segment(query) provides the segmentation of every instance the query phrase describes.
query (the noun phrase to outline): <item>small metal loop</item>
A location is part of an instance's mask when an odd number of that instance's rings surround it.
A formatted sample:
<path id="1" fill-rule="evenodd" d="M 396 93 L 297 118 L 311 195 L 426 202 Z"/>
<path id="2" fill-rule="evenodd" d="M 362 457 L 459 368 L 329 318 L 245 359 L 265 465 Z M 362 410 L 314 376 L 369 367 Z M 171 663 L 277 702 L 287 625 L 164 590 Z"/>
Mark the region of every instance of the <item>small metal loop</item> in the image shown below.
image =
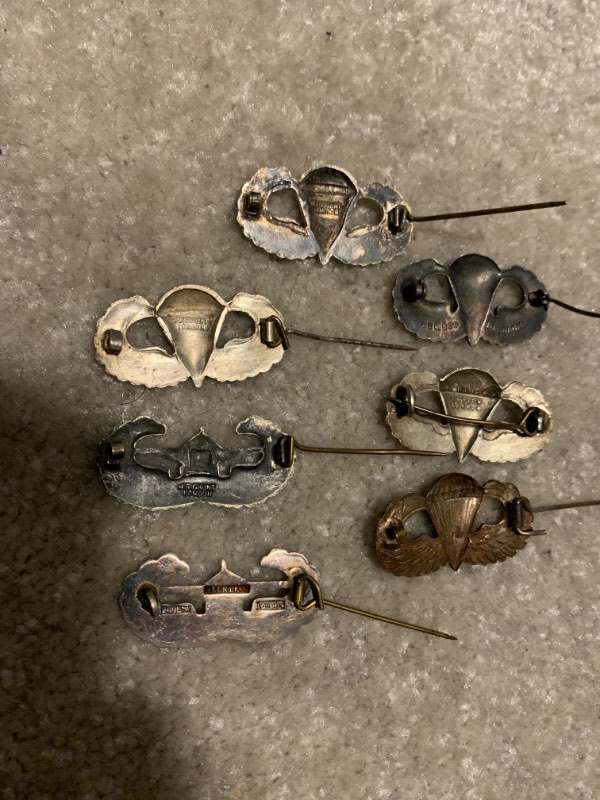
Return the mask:
<path id="1" fill-rule="evenodd" d="M 541 307 L 548 310 L 549 302 L 549 294 L 545 291 L 541 289 L 537 290 L 529 293 L 528 298 L 529 303 L 534 307 Z"/>
<path id="2" fill-rule="evenodd" d="M 120 470 L 122 461 L 125 457 L 125 445 L 121 440 L 109 440 L 102 441 L 98 447 L 98 459 L 102 466 L 107 470 L 116 471 Z"/>
<path id="3" fill-rule="evenodd" d="M 509 526 L 513 532 L 521 536 L 527 537 L 541 535 L 545 535 L 548 531 L 541 529 L 523 529 L 523 508 L 529 509 L 525 506 L 521 497 L 517 497 L 506 505 L 508 521 Z"/>
<path id="4" fill-rule="evenodd" d="M 260 340 L 267 347 L 272 349 L 281 345 L 285 351 L 289 349 L 289 341 L 286 330 L 281 320 L 275 316 L 271 316 L 260 320 L 259 326 Z"/>
<path id="5" fill-rule="evenodd" d="M 259 218 L 262 212 L 262 198 L 260 193 L 256 192 L 249 192 L 244 196 L 243 203 L 243 211 L 246 218 L 255 219 Z"/>
<path id="6" fill-rule="evenodd" d="M 402 205 L 397 205 L 388 212 L 387 222 L 390 233 L 395 236 L 403 232 L 404 227 L 408 217 L 408 209 Z"/>
<path id="7" fill-rule="evenodd" d="M 107 329 L 102 338 L 102 347 L 105 352 L 110 355 L 119 355 L 123 349 L 124 343 L 124 337 L 121 331 L 114 329 Z"/>
<path id="8" fill-rule="evenodd" d="M 397 386 L 391 398 L 391 402 L 398 417 L 412 416 L 415 412 L 415 391 L 409 386 Z"/>
<path id="9" fill-rule="evenodd" d="M 530 437 L 546 433 L 550 425 L 550 417 L 542 408 L 534 407 L 527 410 L 520 424 L 522 435 Z"/>
<path id="10" fill-rule="evenodd" d="M 301 611 L 306 611 L 316 607 L 321 611 L 324 607 L 320 585 L 314 578 L 305 573 L 300 573 L 294 577 L 292 585 L 292 601 L 297 609 Z M 312 595 L 311 600 L 305 602 L 305 595 L 309 589 Z"/>
<path id="11" fill-rule="evenodd" d="M 401 287 L 401 292 L 403 300 L 408 303 L 413 303 L 426 298 L 427 291 L 425 283 L 423 280 L 416 280 L 410 279 L 403 283 Z"/>
<path id="12" fill-rule="evenodd" d="M 149 584 L 145 584 L 138 589 L 136 596 L 142 608 L 154 617 L 158 617 L 160 610 L 160 603 L 158 599 L 158 593 L 155 587 Z"/>
<path id="13" fill-rule="evenodd" d="M 278 466 L 285 468 L 290 468 L 294 463 L 296 455 L 296 442 L 293 436 L 288 434 L 283 434 L 273 446 L 273 459 Z"/>

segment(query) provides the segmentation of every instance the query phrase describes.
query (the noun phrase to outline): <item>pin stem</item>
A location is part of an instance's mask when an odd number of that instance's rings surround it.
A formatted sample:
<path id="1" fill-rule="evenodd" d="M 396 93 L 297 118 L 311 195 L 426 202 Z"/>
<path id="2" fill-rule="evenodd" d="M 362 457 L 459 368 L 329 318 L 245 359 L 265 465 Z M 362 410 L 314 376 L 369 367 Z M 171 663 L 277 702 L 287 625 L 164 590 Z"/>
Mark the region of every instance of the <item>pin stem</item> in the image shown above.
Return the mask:
<path id="1" fill-rule="evenodd" d="M 414 411 L 424 416 L 434 417 L 445 421 L 481 427 L 513 431 L 518 433 L 522 431 L 522 427 L 518 424 L 505 421 L 469 419 L 438 412 L 419 406 L 414 406 Z"/>
<path id="2" fill-rule="evenodd" d="M 376 342 L 374 341 L 343 337 L 327 336 L 310 332 L 302 331 L 295 328 L 287 328 L 286 333 L 290 335 L 295 335 L 321 341 L 338 343 L 395 350 L 408 351 L 415 351 L 417 348 L 411 346 L 398 344 Z"/>
<path id="3" fill-rule="evenodd" d="M 552 297 L 546 294 L 545 298 L 546 302 L 551 302 L 569 311 L 585 316 L 593 318 L 600 318 L 600 313 L 589 310 L 584 309 L 574 306 Z"/>
<path id="4" fill-rule="evenodd" d="M 589 500 L 585 501 L 570 502 L 558 504 L 554 504 L 543 506 L 531 507 L 531 513 L 540 513 L 564 510 L 588 507 L 600 506 L 600 500 Z"/>
<path id="5" fill-rule="evenodd" d="M 303 452 L 314 453 L 321 453 L 371 455 L 411 455 L 434 456 L 445 456 L 449 454 L 435 451 L 387 448 L 378 449 L 366 448 L 317 447 L 309 446 L 301 443 L 294 439 L 295 448 Z"/>
<path id="6" fill-rule="evenodd" d="M 428 222 L 479 216 L 500 214 L 543 209 L 565 206 L 567 205 L 566 201 L 551 201 L 547 202 L 520 205 L 491 208 L 424 216 L 415 216 L 407 211 L 406 217 L 412 222 Z"/>
<path id="7" fill-rule="evenodd" d="M 442 638 L 456 641 L 457 637 L 437 630 L 417 625 L 386 616 L 356 608 L 351 606 L 326 599 L 322 600 L 324 606 L 329 606 L 334 608 L 352 613 L 371 619 L 380 621 L 400 627 Z"/>

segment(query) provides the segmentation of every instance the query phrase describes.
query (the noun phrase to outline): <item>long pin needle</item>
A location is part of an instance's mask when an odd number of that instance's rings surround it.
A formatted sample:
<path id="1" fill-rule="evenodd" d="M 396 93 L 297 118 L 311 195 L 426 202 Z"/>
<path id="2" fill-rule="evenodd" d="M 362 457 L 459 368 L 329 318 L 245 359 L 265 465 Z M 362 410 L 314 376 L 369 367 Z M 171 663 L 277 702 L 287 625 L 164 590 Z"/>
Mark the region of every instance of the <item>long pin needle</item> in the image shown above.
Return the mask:
<path id="1" fill-rule="evenodd" d="M 356 614 L 367 618 L 380 621 L 407 629 L 450 640 L 457 641 L 457 637 L 437 630 L 410 623 L 393 618 L 357 608 L 352 606 L 323 598 L 321 603 L 325 606 L 329 606 L 341 610 Z"/>
<path id="2" fill-rule="evenodd" d="M 294 445 L 296 449 L 302 452 L 313 453 L 352 454 L 365 455 L 406 455 L 429 456 L 448 456 L 447 452 L 432 451 L 426 450 L 417 450 L 390 448 L 383 448 L 379 449 L 373 448 L 353 448 L 331 447 L 321 447 L 309 446 L 301 443 L 294 439 Z"/>
<path id="3" fill-rule="evenodd" d="M 532 507 L 531 510 L 532 513 L 540 513 L 588 507 L 600 506 L 600 500 L 588 500 L 586 501 L 580 501 L 546 505 L 542 506 Z"/>
<path id="4" fill-rule="evenodd" d="M 285 332 L 290 335 L 295 335 L 321 341 L 339 343 L 362 346 L 403 351 L 416 351 L 417 348 L 407 345 L 377 342 L 375 341 L 344 337 L 328 336 L 300 330 L 296 328 L 288 327 Z"/>
<path id="5" fill-rule="evenodd" d="M 518 212 L 559 207 L 567 205 L 566 201 L 552 201 L 537 203 L 482 209 L 423 216 L 416 216 L 411 213 L 407 213 L 407 218 L 412 222 L 427 222 L 490 215 Z"/>

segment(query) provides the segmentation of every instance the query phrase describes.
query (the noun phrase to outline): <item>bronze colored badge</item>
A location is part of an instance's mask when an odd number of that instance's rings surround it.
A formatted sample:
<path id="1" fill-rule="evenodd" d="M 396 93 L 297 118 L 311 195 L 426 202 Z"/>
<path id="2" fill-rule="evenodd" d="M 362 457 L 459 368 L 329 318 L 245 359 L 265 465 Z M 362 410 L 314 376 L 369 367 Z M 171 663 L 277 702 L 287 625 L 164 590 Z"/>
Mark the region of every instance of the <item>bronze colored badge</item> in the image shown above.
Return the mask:
<path id="1" fill-rule="evenodd" d="M 377 527 L 375 544 L 377 557 L 385 569 L 398 575 L 415 576 L 432 572 L 447 564 L 457 571 L 462 563 L 486 564 L 502 561 L 513 556 L 526 545 L 527 537 L 523 533 L 530 534 L 533 517 L 527 498 L 522 497 L 514 485 L 491 480 L 482 486 L 474 479 L 466 475 L 454 473 L 439 478 L 424 496 L 416 494 L 405 496 L 389 504 Z M 481 523 L 477 518 L 484 498 L 493 499 L 500 502 L 502 516 L 497 523 Z M 431 521 L 432 531 L 411 534 L 406 527 L 407 520 L 419 512 L 425 512 Z M 519 506 L 521 516 L 518 531 L 513 525 L 514 510 Z"/>
<path id="2" fill-rule="evenodd" d="M 391 502 L 378 523 L 375 536 L 375 546 L 377 558 L 385 569 L 398 575 L 409 577 L 427 574 L 447 565 L 457 571 L 462 564 L 484 565 L 503 561 L 513 556 L 525 546 L 529 537 L 546 534 L 546 530 L 532 528 L 534 513 L 552 512 L 600 505 L 600 500 L 570 501 L 533 507 L 527 497 L 521 495 L 517 487 L 512 484 L 491 480 L 482 485 L 468 475 L 453 472 L 437 479 L 426 495 L 410 494 Z M 410 519 L 424 511 L 428 525 L 421 521 L 422 530 L 415 530 Z"/>

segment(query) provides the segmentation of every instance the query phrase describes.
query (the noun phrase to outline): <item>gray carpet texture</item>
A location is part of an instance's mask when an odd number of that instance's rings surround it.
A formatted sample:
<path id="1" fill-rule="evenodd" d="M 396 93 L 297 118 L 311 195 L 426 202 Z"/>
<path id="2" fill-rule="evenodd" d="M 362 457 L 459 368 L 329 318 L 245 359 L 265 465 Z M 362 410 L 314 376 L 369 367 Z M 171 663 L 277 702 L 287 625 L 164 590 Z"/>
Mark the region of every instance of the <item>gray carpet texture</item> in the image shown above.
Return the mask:
<path id="1" fill-rule="evenodd" d="M 97 320 L 114 300 L 139 293 L 153 303 L 176 284 L 205 284 L 227 299 L 239 291 L 266 295 L 290 325 L 324 334 L 417 344 L 395 317 L 390 294 L 400 267 L 429 256 L 445 263 L 465 253 L 483 253 L 505 268 L 517 263 L 534 271 L 557 298 L 600 310 L 598 227 L 600 6 L 595 0 L 364 2 L 88 0 L 5 0 L 0 9 L 0 583 L 2 594 L 0 665 L 0 800 L 291 800 L 596 800 L 600 795 L 599 509 L 567 511 L 535 518 L 548 531 L 507 562 L 404 579 L 383 571 L 373 556 L 376 522 L 394 496 L 426 490 L 440 474 L 461 470 L 478 479 L 510 480 L 537 504 L 600 497 L 600 429 L 597 424 L 600 323 L 552 306 L 543 330 L 526 343 L 502 348 L 483 343 L 430 345 L 405 353 L 295 339 L 281 364 L 247 381 L 149 390 L 114 380 L 96 362 L 92 341 Z M 526 461 L 498 464 L 469 460 L 303 455 L 287 488 L 261 506 L 233 511 L 200 503 L 179 510 L 143 511 L 109 498 L 96 476 L 95 444 L 126 420 L 148 415 L 169 425 L 169 442 L 177 444 L 203 428 L 225 445 L 235 444 L 235 424 L 252 413 L 271 420 L 309 444 L 393 448 L 384 417 L 388 389 L 410 371 L 444 373 L 465 366 L 487 369 L 503 384 L 516 379 L 541 390 L 554 411 L 554 431 L 544 450 Z M 327 608 L 294 634 L 261 646 L 227 641 L 189 649 L 163 650 L 137 638 L 121 619 L 117 600 L 123 578 L 147 559 L 174 552 L 204 578 L 216 573 L 223 557 L 234 572 L 257 579 L 259 559 L 274 546 L 304 553 L 320 570 L 324 595 L 453 633 L 459 641 L 443 641 Z M 278 259 L 245 239 L 235 215 L 240 188 L 261 166 L 286 167 L 296 176 L 321 163 L 349 170 L 361 186 L 377 181 L 397 188 L 417 215 L 565 198 L 566 208 L 416 225 L 411 245 L 390 263 L 368 267 Z"/>

